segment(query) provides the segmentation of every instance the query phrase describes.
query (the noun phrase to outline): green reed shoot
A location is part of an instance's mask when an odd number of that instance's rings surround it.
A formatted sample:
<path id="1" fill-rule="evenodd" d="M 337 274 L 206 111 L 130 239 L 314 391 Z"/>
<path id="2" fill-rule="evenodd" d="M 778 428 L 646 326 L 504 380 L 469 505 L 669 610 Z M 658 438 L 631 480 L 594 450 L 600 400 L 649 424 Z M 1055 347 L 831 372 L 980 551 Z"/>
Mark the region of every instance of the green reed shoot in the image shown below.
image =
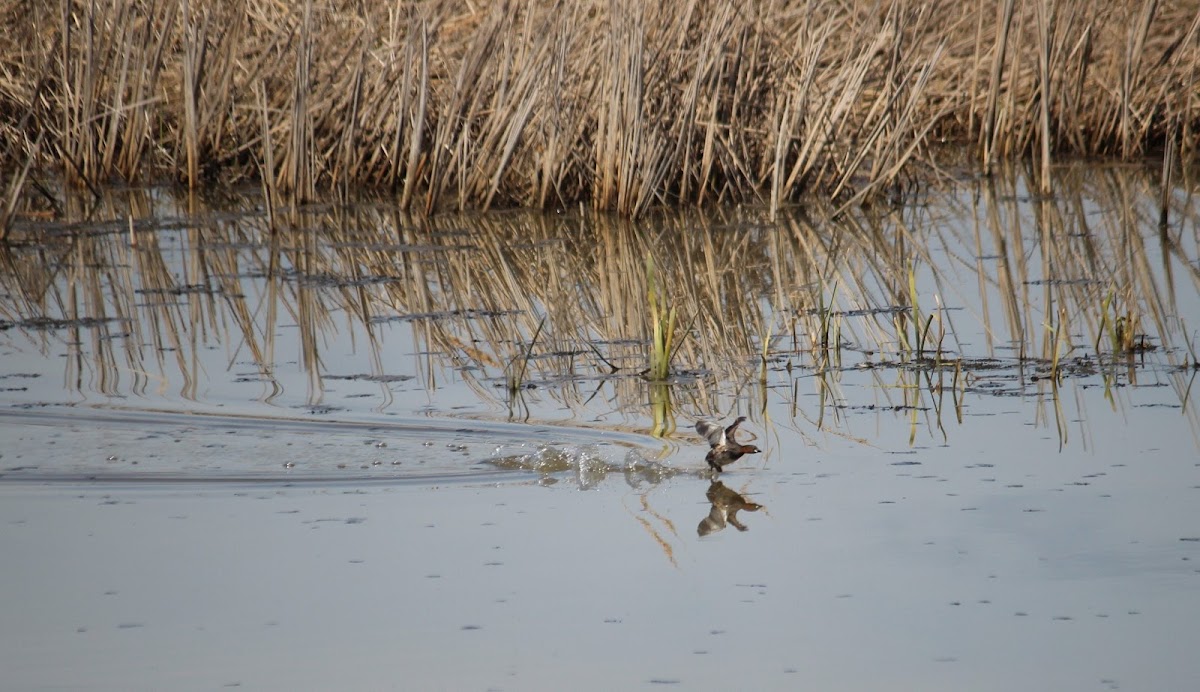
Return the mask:
<path id="1" fill-rule="evenodd" d="M 1131 308 L 1126 307 L 1123 315 L 1117 304 L 1117 298 L 1114 290 L 1110 289 L 1101 304 L 1101 323 L 1096 345 L 1096 350 L 1099 355 L 1099 342 L 1107 335 L 1112 356 L 1131 353 L 1139 348 L 1136 338 L 1141 319 Z"/>
<path id="2" fill-rule="evenodd" d="M 922 312 L 920 307 L 915 274 L 915 265 L 910 263 L 908 269 L 908 280 L 910 311 L 906 321 L 904 314 L 898 315 L 898 334 L 900 338 L 900 348 L 903 355 L 911 356 L 915 350 L 916 357 L 920 359 L 923 348 L 922 341 Z M 913 339 L 909 341 L 907 326 L 910 321 L 913 326 Z"/>
<path id="3" fill-rule="evenodd" d="M 1106 334 L 1110 336 L 1110 342 L 1114 349 L 1116 345 L 1113 331 L 1110 325 L 1109 314 L 1110 307 L 1114 298 L 1113 292 L 1110 288 L 1110 290 L 1101 301 L 1101 322 L 1096 336 L 1095 349 L 1098 358 L 1100 354 L 1100 343 Z"/>
<path id="4" fill-rule="evenodd" d="M 670 374 L 672 357 L 676 346 L 675 335 L 676 309 L 667 305 L 667 300 L 652 256 L 648 254 L 646 258 L 647 296 L 652 333 L 651 337 L 650 358 L 648 377 L 654 381 L 665 381 Z"/>
<path id="5" fill-rule="evenodd" d="M 766 366 L 770 352 L 770 348 L 773 337 L 774 315 L 777 313 L 773 308 L 771 320 L 764 320 L 764 327 L 763 331 L 759 336 L 760 348 L 759 357 L 765 371 Z"/>
<path id="6" fill-rule="evenodd" d="M 1066 318 L 1066 309 L 1060 309 L 1058 324 L 1048 323 L 1044 326 L 1053 340 L 1050 357 L 1051 379 L 1056 387 L 1062 375 L 1061 370 L 1061 363 L 1063 356 L 1073 348 L 1070 343 L 1067 335 Z"/>
<path id="7" fill-rule="evenodd" d="M 759 378 L 761 386 L 760 389 L 765 390 L 767 375 L 768 358 L 770 351 L 770 346 L 772 338 L 774 315 L 773 311 L 770 321 L 764 320 L 764 326 L 763 331 L 759 334 L 759 338 L 760 352 L 759 350 L 760 364 Z"/>
<path id="8" fill-rule="evenodd" d="M 821 349 L 827 360 L 832 346 L 838 351 L 838 360 L 840 360 L 840 320 L 835 320 L 833 307 L 836 301 L 838 286 L 835 281 L 827 305 L 824 299 L 824 293 L 821 294 L 821 303 L 819 307 L 820 327 L 820 341 Z"/>

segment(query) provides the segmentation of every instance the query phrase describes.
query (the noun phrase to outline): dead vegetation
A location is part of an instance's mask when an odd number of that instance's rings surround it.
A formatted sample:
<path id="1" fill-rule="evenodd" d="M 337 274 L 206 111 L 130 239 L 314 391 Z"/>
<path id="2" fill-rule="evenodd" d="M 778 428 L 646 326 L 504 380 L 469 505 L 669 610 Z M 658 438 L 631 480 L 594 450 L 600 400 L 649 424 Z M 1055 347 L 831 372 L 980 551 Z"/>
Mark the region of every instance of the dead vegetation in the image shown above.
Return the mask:
<path id="1" fill-rule="evenodd" d="M 72 346 L 64 381 L 112 395 L 134 378 L 134 392 L 176 381 L 187 398 L 215 373 L 201 371 L 206 349 L 228 346 L 230 368 L 254 366 L 266 402 L 281 396 L 288 372 L 301 371 L 308 379 L 307 405 L 320 404 L 330 378 L 352 375 L 329 345 L 350 339 L 371 354 L 368 380 L 380 383 L 381 406 L 391 405 L 390 383 L 415 376 L 427 391 L 458 378 L 482 400 L 519 418 L 523 400 L 555 401 L 554 408 L 589 421 L 588 405 L 644 423 L 648 406 L 654 434 L 672 434 L 680 409 L 692 417 L 731 410 L 738 400 L 766 415 L 766 397 L 789 396 L 796 411 L 814 385 L 820 394 L 817 424 L 862 393 L 840 388 L 866 372 L 876 379 L 880 398 L 864 403 L 914 415 L 946 394 L 960 414 L 963 396 L 1031 396 L 1044 390 L 1057 403 L 1058 387 L 1103 385 L 1117 408 L 1132 385 L 1172 386 L 1187 415 L 1200 422 L 1190 401 L 1197 371 L 1195 326 L 1186 320 L 1200 281 L 1196 228 L 1200 218 L 1194 194 L 1170 195 L 1171 227 L 1157 227 L 1159 197 L 1153 173 L 1139 167 L 1056 166 L 1053 198 L 1028 196 L 1036 173 L 1004 172 L 953 191 L 932 191 L 924 204 L 890 209 L 863 206 L 842 214 L 826 200 L 784 210 L 773 223 L 765 209 L 743 207 L 649 213 L 643 221 L 587 211 L 558 214 L 514 212 L 425 215 L 401 211 L 394 204 L 312 205 L 280 215 L 277 230 L 257 193 L 212 201 L 159 189 L 107 190 L 97 202 L 85 190 L 63 190 L 63 220 L 20 221 L 0 251 L 0 335 L 45 351 L 55 339 Z M 653 372 L 655 360 L 665 358 L 666 374 Z M 657 338 L 664 323 L 674 338 Z"/>
<path id="2" fill-rule="evenodd" d="M 548 208 L 581 202 L 631 216 L 662 204 L 767 202 L 772 210 L 808 191 L 823 191 L 844 204 L 903 187 L 940 142 L 967 144 L 984 167 L 1017 157 L 1037 161 L 1044 187 L 1052 157 L 1081 155 L 1135 158 L 1163 148 L 1187 162 L 1196 151 L 1200 10 L 1194 3 L 1123 0 L 1048 0 L 780 2 L 595 0 L 576 2 L 276 2 L 268 0 L 103 0 L 50 3 L 0 0 L 0 149 L 9 192 L 33 169 L 94 188 L 106 182 L 174 178 L 192 186 L 253 177 L 284 199 L 303 200 L 327 191 L 366 186 L 395 190 L 404 208 L 414 211 L 515 205 Z"/>

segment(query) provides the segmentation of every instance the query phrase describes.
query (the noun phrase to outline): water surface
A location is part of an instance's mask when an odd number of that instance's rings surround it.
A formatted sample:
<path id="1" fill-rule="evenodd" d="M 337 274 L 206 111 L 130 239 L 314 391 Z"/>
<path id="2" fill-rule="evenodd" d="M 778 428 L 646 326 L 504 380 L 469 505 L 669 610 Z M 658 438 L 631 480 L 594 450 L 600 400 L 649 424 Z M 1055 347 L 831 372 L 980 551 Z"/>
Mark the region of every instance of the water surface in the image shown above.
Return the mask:
<path id="1" fill-rule="evenodd" d="M 1200 680 L 1190 641 L 1200 609 L 1200 477 L 1195 392 L 1200 253 L 1190 186 L 1174 190 L 1164 228 L 1152 177 L 1133 169 L 1063 169 L 1054 199 L 1032 197 L 1020 181 L 963 182 L 909 205 L 833 218 L 818 202 L 775 219 L 753 209 L 674 214 L 637 224 L 575 211 L 407 217 L 380 200 L 265 212 L 253 191 L 200 201 L 159 189 L 118 191 L 96 202 L 65 199 L 58 221 L 28 219 L 16 227 L 0 273 L 0 577 L 0 664 L 14 689 L 248 688 L 447 689 L 793 688 L 842 689 L 1192 689 Z M 705 471 L 695 420 L 737 417 L 763 454 L 745 458 L 715 482 Z M 680 343 L 669 381 L 646 381 L 650 294 L 676 308 Z"/>

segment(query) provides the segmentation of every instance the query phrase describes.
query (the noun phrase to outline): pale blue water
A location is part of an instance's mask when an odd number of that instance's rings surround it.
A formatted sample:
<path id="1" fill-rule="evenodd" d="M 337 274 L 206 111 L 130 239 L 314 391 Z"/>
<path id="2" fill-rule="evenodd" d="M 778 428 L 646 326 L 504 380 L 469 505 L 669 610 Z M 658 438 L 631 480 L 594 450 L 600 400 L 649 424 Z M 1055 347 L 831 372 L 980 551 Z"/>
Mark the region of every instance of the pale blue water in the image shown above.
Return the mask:
<path id="1" fill-rule="evenodd" d="M 538 365 L 511 416 L 501 368 L 482 360 L 465 362 L 466 349 L 504 348 L 503 314 L 388 320 L 465 308 L 436 290 L 427 306 L 361 281 L 349 287 L 288 278 L 272 284 L 250 268 L 268 264 L 260 219 L 198 225 L 197 238 L 176 223 L 156 236 L 176 285 L 196 284 L 198 266 L 237 266 L 257 344 L 252 348 L 227 289 L 170 296 L 176 307 L 159 310 L 146 292 L 125 323 L 34 325 L 31 318 L 97 315 L 89 280 L 104 288 L 107 315 L 125 306 L 123 288 L 153 284 L 125 237 L 103 235 L 89 255 L 53 241 L 9 266 L 0 315 L 0 668 L 6 689 L 501 689 L 1190 690 L 1200 683 L 1193 636 L 1200 615 L 1200 459 L 1190 350 L 1200 318 L 1195 215 L 1181 190 L 1179 215 L 1162 243 L 1157 228 L 1134 223 L 1123 245 L 1103 230 L 1149 216 L 1153 192 L 1134 174 L 1135 214 L 1101 194 L 1124 174 L 1096 171 L 1079 194 L 1092 233 L 1083 245 L 1043 243 L 1020 193 L 976 201 L 971 190 L 934 198 L 902 232 L 926 238 L 914 269 L 922 308 L 953 323 L 945 359 L 964 358 L 962 381 L 952 367 L 900 367 L 890 317 L 849 312 L 889 307 L 888 284 L 907 297 L 908 277 L 873 273 L 868 255 L 834 254 L 843 363 L 820 379 L 811 353 L 792 351 L 785 319 L 802 306 L 780 304 L 773 287 L 749 298 L 777 310 L 776 337 L 764 379 L 755 353 L 742 363 L 709 363 L 670 386 L 677 431 L 665 441 L 648 433 L 653 428 L 652 390 L 628 370 L 609 377 L 586 355 L 574 355 L 574 376 Z M 763 507 L 702 538 L 697 529 L 711 512 L 695 417 L 749 416 L 745 429 L 765 452 L 732 466 L 724 485 Z M 1144 304 L 1142 330 L 1158 348 L 1113 363 L 1096 358 L 1094 307 L 1122 271 Z M 1045 354 L 1048 316 L 1066 308 L 1072 349 L 1056 394 L 1045 376 L 1048 362 L 1017 363 L 1011 341 L 1019 334 L 1030 357 Z M 709 229 L 754 240 L 796 231 L 767 223 Z M 318 324 L 319 368 L 306 368 L 301 323 Z M 1001 299 L 1007 270 L 1025 297 L 1015 318 Z M 463 348 L 457 362 L 427 330 L 441 324 Z M 1079 300 L 1045 282 L 1050 266 L 1083 291 Z M 49 288 L 18 272 L 40 261 L 53 270 Z M 561 243 L 543 242 L 546 261 L 573 262 Z M 159 221 L 179 214 L 168 194 L 155 193 Z M 365 285 L 374 322 L 354 314 Z M 273 350 L 266 350 L 269 310 L 277 311 Z M 316 235 L 318 253 L 336 252 L 340 243 Z M 444 229 L 486 222 L 463 217 L 443 221 Z M 1053 259 L 1053 252 L 1091 247 L 1094 253 Z M 300 305 L 321 305 L 319 317 L 306 323 Z M 999 227 L 980 221 L 997 204 Z"/>

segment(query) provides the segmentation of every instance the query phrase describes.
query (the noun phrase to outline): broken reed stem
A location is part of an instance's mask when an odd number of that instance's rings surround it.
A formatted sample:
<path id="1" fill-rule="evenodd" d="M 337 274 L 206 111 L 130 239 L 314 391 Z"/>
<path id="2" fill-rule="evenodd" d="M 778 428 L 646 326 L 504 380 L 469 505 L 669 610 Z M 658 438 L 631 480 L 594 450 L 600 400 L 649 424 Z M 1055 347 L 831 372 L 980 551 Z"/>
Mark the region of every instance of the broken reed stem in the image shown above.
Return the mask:
<path id="1" fill-rule="evenodd" d="M 193 186 L 204 180 L 273 176 L 281 194 L 303 201 L 322 189 L 364 186 L 395 189 L 404 208 L 434 211 L 451 206 L 560 206 L 588 200 L 595 208 L 636 216 L 659 204 L 768 202 L 773 213 L 809 191 L 830 193 L 846 206 L 879 194 L 928 156 L 928 140 L 978 143 L 978 159 L 988 171 L 1004 158 L 1030 157 L 1039 163 L 1044 186 L 1053 157 L 1108 154 L 1133 159 L 1160 147 L 1192 152 L 1200 141 L 1200 110 L 1193 106 L 1200 67 L 1199 12 L 1183 3 L 1071 0 L 905 3 L 898 0 L 759 5 L 751 11 L 720 0 L 694 0 L 683 7 L 637 0 L 512 5 L 485 1 L 468 11 L 456 3 L 281 3 L 264 0 L 173 0 L 62 2 L 61 10 L 0 0 L 0 46 L 11 59 L 0 90 L 0 150 L 11 153 L 0 166 L 54 169 L 76 184 L 95 188 L 97 180 L 175 177 Z M 268 130 L 279 148 L 271 166 L 257 156 Z"/>

